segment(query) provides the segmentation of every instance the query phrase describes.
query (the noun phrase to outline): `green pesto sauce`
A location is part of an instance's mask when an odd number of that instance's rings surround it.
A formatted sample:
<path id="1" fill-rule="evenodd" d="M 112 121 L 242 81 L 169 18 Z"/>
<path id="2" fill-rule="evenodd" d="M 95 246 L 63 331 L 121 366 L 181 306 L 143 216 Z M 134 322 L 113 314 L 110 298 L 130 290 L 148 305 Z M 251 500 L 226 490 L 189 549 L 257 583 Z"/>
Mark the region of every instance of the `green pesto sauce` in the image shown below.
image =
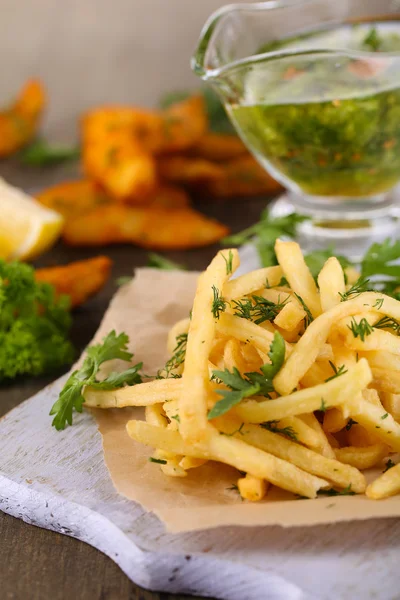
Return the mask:
<path id="1" fill-rule="evenodd" d="M 267 65 L 268 70 L 251 72 L 245 86 L 245 102 L 228 107 L 231 116 L 246 141 L 260 159 L 270 165 L 280 174 L 294 182 L 304 193 L 323 196 L 346 196 L 353 197 L 378 194 L 390 190 L 400 179 L 400 75 L 400 63 L 395 59 L 387 64 L 379 73 L 365 71 L 365 63 L 356 58 L 295 56 L 276 61 L 275 65 Z M 386 24 L 347 26 L 279 42 L 280 48 L 343 47 L 366 50 L 382 57 L 382 52 L 400 50 L 400 36 L 393 32 L 393 26 L 400 28 L 400 24 L 392 24 L 390 29 L 386 30 Z"/>

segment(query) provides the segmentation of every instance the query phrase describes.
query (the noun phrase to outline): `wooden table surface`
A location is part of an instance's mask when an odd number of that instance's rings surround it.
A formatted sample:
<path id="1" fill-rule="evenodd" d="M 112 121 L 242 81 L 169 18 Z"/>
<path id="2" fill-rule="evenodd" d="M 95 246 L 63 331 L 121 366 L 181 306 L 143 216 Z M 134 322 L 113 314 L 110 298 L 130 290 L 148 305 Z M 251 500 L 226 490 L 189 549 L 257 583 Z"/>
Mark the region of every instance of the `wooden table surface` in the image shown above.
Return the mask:
<path id="1" fill-rule="evenodd" d="M 0 598 L 10 600 L 112 600 L 183 600 L 187 597 L 147 592 L 131 582 L 113 561 L 97 550 L 75 539 L 32 526 L 0 512 Z M 148 252 L 131 246 L 122 246 L 99 249 L 69 249 L 61 243 L 38 261 L 39 266 L 59 264 L 103 253 L 109 255 L 114 261 L 112 276 L 106 287 L 84 306 L 74 311 L 74 321 L 71 336 L 79 353 L 91 339 L 113 294 L 116 290 L 115 279 L 122 275 L 131 275 L 133 268 L 146 265 Z M 198 202 L 198 206 L 203 212 L 220 220 L 230 226 L 233 231 L 238 231 L 257 221 L 266 203 L 265 198 L 212 203 L 208 201 Z M 63 178 L 65 170 L 55 169 L 49 171 L 20 169 L 12 163 L 4 163 L 0 169 L 0 174 L 9 181 L 28 189 L 38 189 Z M 59 372 L 47 377 L 19 380 L 15 384 L 0 387 L 0 417 L 63 373 Z M 172 252 L 165 255 L 184 264 L 190 269 L 203 269 L 215 253 L 219 246 L 184 252 Z"/>

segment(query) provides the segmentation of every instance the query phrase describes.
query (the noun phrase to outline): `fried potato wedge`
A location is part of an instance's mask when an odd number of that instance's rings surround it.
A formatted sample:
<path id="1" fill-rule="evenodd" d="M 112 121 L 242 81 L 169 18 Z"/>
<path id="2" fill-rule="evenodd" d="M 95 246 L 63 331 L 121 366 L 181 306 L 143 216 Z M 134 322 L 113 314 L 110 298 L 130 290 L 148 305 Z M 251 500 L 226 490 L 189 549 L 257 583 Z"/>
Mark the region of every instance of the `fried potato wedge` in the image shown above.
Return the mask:
<path id="1" fill-rule="evenodd" d="M 216 162 L 227 161 L 248 154 L 248 151 L 245 145 L 238 136 L 226 134 L 219 134 L 207 131 L 192 148 L 190 153 L 194 156 Z"/>
<path id="2" fill-rule="evenodd" d="M 207 184 L 207 189 L 213 196 L 218 197 L 248 196 L 264 194 L 272 195 L 278 192 L 282 189 L 280 184 L 272 178 L 258 162 L 249 154 L 217 165 L 223 169 L 223 176 L 213 180 L 209 180 Z"/>
<path id="3" fill-rule="evenodd" d="M 160 178 L 169 182 L 182 183 L 187 184 L 219 180 L 224 174 L 223 170 L 221 166 L 210 161 L 200 158 L 193 158 L 185 156 L 169 156 L 159 158 L 157 162 L 157 166 Z"/>
<path id="4" fill-rule="evenodd" d="M 67 222 L 64 231 L 64 239 L 67 244 L 74 246 L 93 246 L 120 243 L 131 243 L 145 248 L 158 249 L 185 249 L 204 246 L 217 242 L 229 232 L 227 227 L 189 208 L 175 210 L 149 207 L 145 208 L 116 204 L 99 208 Z"/>
<path id="5" fill-rule="evenodd" d="M 159 151 L 166 152 L 180 151 L 189 148 L 199 141 L 207 131 L 208 125 L 208 118 L 204 98 L 200 95 L 195 95 L 181 102 L 172 105 L 161 114 L 162 120 L 162 136 Z"/>
<path id="6" fill-rule="evenodd" d="M 40 81 L 32 79 L 27 82 L 20 92 L 14 103 L 8 108 L 0 112 L 0 157 L 6 157 L 26 145 L 35 135 L 43 111 L 46 103 L 46 98 L 44 89 Z"/>
<path id="7" fill-rule="evenodd" d="M 87 301 L 90 297 L 94 295 L 104 286 L 110 275 L 112 260 L 105 256 L 99 256 L 94 258 L 70 263 L 66 265 L 37 269 L 35 273 L 37 281 L 46 282 L 52 284 L 55 288 L 57 295 L 66 295 L 70 297 L 71 305 L 72 308 L 77 307 Z"/>
<path id="8" fill-rule="evenodd" d="M 74 181 L 69 181 L 61 183 L 46 189 L 36 195 L 36 199 L 45 206 L 56 211 L 63 215 L 65 219 L 73 218 L 102 205 L 108 204 L 112 201 L 95 182 L 87 180 L 78 180 Z"/>
<path id="9" fill-rule="evenodd" d="M 183 188 L 176 186 L 163 184 L 165 185 L 159 185 L 149 199 L 149 206 L 153 207 L 177 209 L 188 207 L 191 205 L 189 194 Z"/>
<path id="10" fill-rule="evenodd" d="M 156 189 L 157 177 L 154 159 L 143 148 L 128 131 L 111 131 L 106 137 L 95 140 L 84 140 L 83 151 L 83 158 L 84 170 L 88 177 L 101 184 L 107 193 L 117 199 L 134 198 L 137 203 L 147 203 L 149 195 Z"/>

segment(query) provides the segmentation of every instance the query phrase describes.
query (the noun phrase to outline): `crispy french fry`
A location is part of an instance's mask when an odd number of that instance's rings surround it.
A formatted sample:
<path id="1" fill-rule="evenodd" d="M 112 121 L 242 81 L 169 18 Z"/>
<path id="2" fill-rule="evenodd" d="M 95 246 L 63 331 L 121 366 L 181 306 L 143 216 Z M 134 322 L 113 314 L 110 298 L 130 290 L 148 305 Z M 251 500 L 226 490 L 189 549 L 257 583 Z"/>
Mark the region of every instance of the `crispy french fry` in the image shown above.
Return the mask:
<path id="1" fill-rule="evenodd" d="M 320 437 L 318 434 L 310 425 L 306 424 L 301 415 L 298 417 L 294 416 L 286 417 L 280 420 L 279 421 L 278 425 L 280 429 L 290 428 L 294 433 L 299 443 L 303 444 L 311 448 L 318 448 L 320 444 Z"/>
<path id="2" fill-rule="evenodd" d="M 212 261 L 207 269 L 199 278 L 189 328 L 179 407 L 180 421 L 180 430 L 185 440 L 193 443 L 202 440 L 206 434 L 208 425 L 207 420 L 207 398 L 210 389 L 208 359 L 211 351 L 216 328 L 215 317 L 212 310 L 215 293 L 219 294 L 225 282 L 237 268 L 239 264 L 239 257 L 237 249 L 220 251 Z"/>
<path id="3" fill-rule="evenodd" d="M 347 425 L 348 419 L 344 417 L 343 413 L 340 409 L 332 408 L 324 413 L 323 426 L 323 430 L 327 433 L 336 433 L 340 431 Z"/>
<path id="4" fill-rule="evenodd" d="M 389 469 L 367 486 L 366 493 L 367 497 L 377 500 L 398 494 L 400 491 L 400 464 L 397 465 Z"/>
<path id="5" fill-rule="evenodd" d="M 349 409 L 352 418 L 374 435 L 395 451 L 400 451 L 400 426 L 389 413 L 385 412 L 383 408 L 375 405 L 363 399 L 362 395 L 354 395 L 348 398 L 346 403 Z"/>
<path id="6" fill-rule="evenodd" d="M 42 83 L 38 80 L 31 79 L 27 82 L 22 89 L 11 107 L 0 112 L 0 157 L 5 157 L 10 155 L 24 146 L 31 141 L 36 133 L 46 102 L 45 92 Z"/>
<path id="7" fill-rule="evenodd" d="M 284 437 L 255 425 L 247 424 L 239 432 L 235 433 L 234 437 L 255 446 L 280 458 L 289 461 L 298 467 L 314 475 L 330 481 L 337 486 L 345 488 L 351 485 L 352 490 L 358 493 L 365 491 L 366 484 L 364 476 L 356 469 L 338 462 L 335 458 L 327 458 L 316 452 L 289 440 Z M 237 428 L 240 421 L 229 418 L 215 419 L 217 428 L 226 433 Z"/>
<path id="8" fill-rule="evenodd" d="M 208 461 L 205 459 L 196 458 L 192 457 L 184 456 L 179 463 L 180 468 L 181 467 L 185 470 L 189 470 L 195 468 L 197 468 L 205 464 Z"/>
<path id="9" fill-rule="evenodd" d="M 274 324 L 279 327 L 285 330 L 290 331 L 295 330 L 298 326 L 304 319 L 307 316 L 305 311 L 300 307 L 296 306 L 293 302 L 288 302 L 282 309 L 274 320 Z"/>
<path id="10" fill-rule="evenodd" d="M 181 379 L 172 378 L 168 379 L 157 379 L 150 382 L 130 386 L 108 391 L 102 390 L 98 390 L 88 387 L 84 389 L 85 406 L 95 408 L 121 408 L 129 406 L 146 406 L 165 402 L 169 400 L 178 398 L 182 389 L 182 383 Z"/>
<path id="11" fill-rule="evenodd" d="M 49 283 L 54 286 L 57 295 L 68 295 L 73 308 L 82 304 L 99 291 L 105 284 L 109 278 L 112 262 L 107 256 L 99 256 L 98 257 L 70 263 L 66 265 L 39 269 L 35 270 L 35 276 L 38 281 Z"/>
<path id="12" fill-rule="evenodd" d="M 188 317 L 177 322 L 170 330 L 168 334 L 167 347 L 168 355 L 172 355 L 176 346 L 177 342 L 177 337 L 182 334 L 187 334 L 189 329 L 190 322 L 190 318 Z"/>
<path id="13" fill-rule="evenodd" d="M 368 431 L 362 426 L 355 422 L 351 427 L 346 433 L 347 442 L 349 446 L 361 447 L 365 447 L 374 445 L 381 442 L 380 439 L 375 436 Z"/>
<path id="14" fill-rule="evenodd" d="M 219 162 L 233 159 L 248 153 L 247 148 L 238 136 L 227 134 L 221 134 L 208 131 L 191 147 L 191 155 L 199 157 L 212 161 Z"/>
<path id="15" fill-rule="evenodd" d="M 328 337 L 332 325 L 344 317 L 354 315 L 365 311 L 365 306 L 374 306 L 374 310 L 400 320 L 400 303 L 394 299 L 379 293 L 371 292 L 361 293 L 357 298 L 341 303 L 323 314 L 316 320 L 310 324 L 290 355 L 285 364 L 274 380 L 274 387 L 282 395 L 286 394 L 296 387 L 298 383 L 314 362 L 321 348 Z"/>
<path id="16" fill-rule="evenodd" d="M 382 392 L 380 395 L 382 403 L 386 411 L 390 413 L 398 423 L 400 420 L 400 394 L 395 394 L 388 392 Z"/>
<path id="17" fill-rule="evenodd" d="M 156 403 L 158 404 L 147 405 L 145 408 L 145 418 L 147 423 L 151 425 L 163 428 L 166 428 L 167 424 L 167 419 L 166 421 L 165 414 L 162 404 Z"/>
<path id="18" fill-rule="evenodd" d="M 386 369 L 396 371 L 400 371 L 400 355 L 389 352 L 382 350 L 378 351 L 360 352 L 359 351 L 358 356 L 367 358 L 371 368 Z"/>
<path id="19" fill-rule="evenodd" d="M 318 444 L 314 448 L 315 451 L 327 458 L 335 458 L 335 454 L 323 429 L 321 425 L 318 420 L 312 412 L 308 414 L 304 414 L 300 417 L 307 425 L 311 427 L 318 436 Z"/>
<path id="20" fill-rule="evenodd" d="M 360 470 L 364 470 L 373 467 L 382 461 L 389 453 L 388 447 L 384 444 L 376 444 L 365 447 L 346 447 L 335 449 L 336 458 L 342 463 L 348 464 Z"/>
<path id="21" fill-rule="evenodd" d="M 131 243 L 145 248 L 158 249 L 186 249 L 205 246 L 216 242 L 227 234 L 228 230 L 225 226 L 191 209 L 172 210 L 150 207 L 146 208 L 121 205 L 111 205 L 94 210 L 66 223 L 64 231 L 64 239 L 67 244 L 73 246 L 93 246 L 120 243 Z"/>
<path id="22" fill-rule="evenodd" d="M 266 287 L 278 285 L 283 276 L 283 272 L 280 266 L 273 266 L 260 269 L 243 275 L 227 282 L 223 289 L 223 295 L 225 299 L 230 300 L 250 294 Z"/>
<path id="23" fill-rule="evenodd" d="M 338 260 L 334 257 L 330 257 L 326 262 L 318 277 L 318 285 L 319 287 L 322 311 L 325 312 L 341 302 L 341 298 L 340 294 L 344 294 L 346 290 L 344 274 L 343 270 Z"/>
<path id="24" fill-rule="evenodd" d="M 170 182 L 183 184 L 200 182 L 206 180 L 211 180 L 220 178 L 223 172 L 220 166 L 213 162 L 198 158 L 193 158 L 185 156 L 163 156 L 158 159 L 157 164 L 158 172 L 162 180 Z"/>
<path id="25" fill-rule="evenodd" d="M 394 394 L 400 394 L 400 372 L 386 369 L 381 369 L 373 367 L 372 369 L 373 377 L 373 386 L 378 390 Z"/>
<path id="26" fill-rule="evenodd" d="M 268 482 L 264 480 L 254 476 L 247 474 L 243 478 L 239 478 L 237 483 L 239 492 L 242 498 L 249 501 L 254 502 L 262 500 L 265 496 L 268 490 L 269 484 Z"/>
<path id="27" fill-rule="evenodd" d="M 233 159 L 223 163 L 218 163 L 222 170 L 221 176 L 213 179 L 209 178 L 206 182 L 206 189 L 212 195 L 218 198 L 261 195 L 265 194 L 270 195 L 278 193 L 282 188 L 280 184 L 269 175 L 253 156 L 247 154 Z"/>
<path id="28" fill-rule="evenodd" d="M 321 314 L 321 304 L 317 288 L 314 280 L 305 262 L 299 245 L 295 242 L 285 242 L 278 239 L 275 244 L 275 250 L 278 261 L 290 286 L 295 293 L 302 298 L 304 302 L 309 309 L 314 318 Z"/>
<path id="29" fill-rule="evenodd" d="M 230 371 L 231 371 L 236 367 L 241 374 L 245 373 L 247 370 L 246 364 L 241 353 L 240 343 L 237 339 L 232 338 L 225 344 L 223 357 L 224 361 L 224 367 Z"/>
<path id="30" fill-rule="evenodd" d="M 261 423 L 265 421 L 278 420 L 288 416 L 303 415 L 321 409 L 326 409 L 342 404 L 366 387 L 371 381 L 372 375 L 366 359 L 361 359 L 356 365 L 345 374 L 340 377 L 323 384 L 310 388 L 303 389 L 292 394 L 275 399 L 261 401 L 249 400 L 234 408 L 236 414 L 246 422 Z"/>
<path id="31" fill-rule="evenodd" d="M 151 426 L 141 421 L 128 421 L 127 426 L 128 434 L 134 439 L 146 445 L 155 447 L 156 445 L 161 449 L 184 455 L 223 462 L 261 479 L 265 479 L 278 486 L 289 491 L 312 498 L 316 497 L 316 492 L 322 487 L 328 486 L 327 482 L 303 471 L 290 463 L 247 444 L 238 439 L 222 436 L 209 431 L 209 437 L 203 442 L 193 444 L 184 441 L 179 432 L 166 430 Z"/>

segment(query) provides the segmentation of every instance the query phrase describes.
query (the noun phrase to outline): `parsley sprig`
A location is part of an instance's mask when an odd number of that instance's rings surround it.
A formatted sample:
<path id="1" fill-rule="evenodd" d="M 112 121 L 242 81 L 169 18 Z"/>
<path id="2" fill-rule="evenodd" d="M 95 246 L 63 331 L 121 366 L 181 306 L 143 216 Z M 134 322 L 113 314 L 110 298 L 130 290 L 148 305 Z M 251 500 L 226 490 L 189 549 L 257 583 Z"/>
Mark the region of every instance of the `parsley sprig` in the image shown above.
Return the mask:
<path id="1" fill-rule="evenodd" d="M 142 363 L 137 364 L 122 372 L 112 372 L 102 381 L 97 381 L 97 375 L 102 364 L 111 360 L 120 359 L 129 363 L 134 355 L 126 350 L 129 339 L 127 335 L 122 333 L 117 336 L 115 331 L 111 331 L 100 344 L 94 345 L 87 348 L 85 360 L 80 368 L 72 373 L 68 379 L 57 400 L 50 411 L 50 415 L 55 415 L 52 424 L 58 430 L 64 429 L 67 423 L 72 426 L 73 411 L 81 412 L 84 401 L 83 392 L 86 385 L 96 389 L 109 390 L 120 388 L 126 385 L 133 385 L 142 382 L 139 372 L 142 367 Z"/>
<path id="2" fill-rule="evenodd" d="M 268 353 L 271 363 L 263 365 L 260 372 L 245 373 L 243 377 L 235 366 L 231 373 L 227 368 L 223 371 L 213 371 L 213 375 L 217 378 L 229 388 L 229 390 L 216 390 L 222 397 L 208 413 L 208 419 L 212 419 L 223 415 L 236 405 L 246 398 L 257 395 L 261 395 L 268 396 L 269 393 L 274 391 L 272 380 L 283 364 L 285 356 L 285 344 L 284 340 L 280 334 L 276 332 Z"/>

